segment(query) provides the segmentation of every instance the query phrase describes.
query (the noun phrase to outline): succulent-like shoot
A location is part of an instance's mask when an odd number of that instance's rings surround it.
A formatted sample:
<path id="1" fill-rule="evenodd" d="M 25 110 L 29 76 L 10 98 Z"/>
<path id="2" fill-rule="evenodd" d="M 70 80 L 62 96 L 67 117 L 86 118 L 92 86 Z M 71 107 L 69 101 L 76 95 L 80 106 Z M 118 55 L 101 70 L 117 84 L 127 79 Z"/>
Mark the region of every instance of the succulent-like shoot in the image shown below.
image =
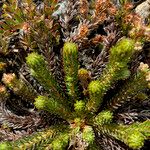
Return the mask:
<path id="1" fill-rule="evenodd" d="M 115 46 L 110 49 L 110 53 L 109 62 L 111 65 L 116 62 L 120 63 L 120 64 L 124 65 L 123 67 L 127 66 L 127 64 L 131 58 L 133 53 L 134 53 L 134 44 L 135 44 L 134 40 L 126 38 L 124 38 L 120 40 Z"/>
<path id="2" fill-rule="evenodd" d="M 76 44 L 75 43 L 67 42 L 64 44 L 63 51 L 63 63 L 64 67 L 65 77 L 66 86 L 68 91 L 68 95 L 75 100 L 76 98 L 77 100 L 77 90 L 78 74 L 78 48 Z"/>
<path id="3" fill-rule="evenodd" d="M 139 123 L 139 122 L 131 124 L 130 127 L 126 128 L 126 130 L 128 134 L 128 140 L 126 141 L 129 146 L 134 149 L 138 149 L 142 147 L 144 145 L 144 141 L 145 139 L 149 139 L 150 137 L 150 121 L 148 120 L 144 121 L 143 123 Z M 131 131 L 132 133 L 130 136 Z"/>
<path id="4" fill-rule="evenodd" d="M 85 108 L 85 102 L 81 100 L 80 101 L 76 101 L 74 105 L 74 109 L 80 117 L 83 113 L 84 116 L 85 110 L 86 106 Z"/>
<path id="5" fill-rule="evenodd" d="M 58 136 L 57 136 L 55 140 L 53 140 L 51 144 L 47 147 L 46 146 L 47 150 L 49 149 L 47 148 L 51 148 L 53 150 L 63 150 L 67 147 L 69 140 L 69 133 L 62 133 Z"/>
<path id="6" fill-rule="evenodd" d="M 146 121 L 142 123 L 134 123 L 130 125 L 119 125 L 115 124 L 99 126 L 98 127 L 102 133 L 110 135 L 115 138 L 119 140 L 120 140 L 126 144 L 131 148 L 134 149 L 138 149 L 142 148 L 143 144 L 144 146 L 144 141 L 145 139 L 149 139 L 150 135 L 150 134 L 145 135 L 143 131 L 148 131 L 150 128 L 150 121 Z M 144 129 L 141 128 L 143 125 Z"/>
<path id="7" fill-rule="evenodd" d="M 113 113 L 111 111 L 107 110 L 100 112 L 95 118 L 94 122 L 98 125 L 102 125 L 111 123 L 113 118 Z"/>
<path id="8" fill-rule="evenodd" d="M 13 150 L 13 149 L 9 143 L 7 142 L 3 142 L 5 143 L 1 143 L 0 146 L 0 150 Z"/>
<path id="9" fill-rule="evenodd" d="M 89 144 L 93 143 L 95 139 L 95 135 L 92 127 L 90 126 L 85 126 L 83 130 L 82 136 L 83 140 Z"/>
<path id="10" fill-rule="evenodd" d="M 34 72 L 34 70 L 41 71 L 43 70 L 46 69 L 46 63 L 42 55 L 40 55 L 37 53 L 32 53 L 28 55 L 27 59 L 27 63 L 29 66 L 29 67 L 33 69 Z"/>
<path id="11" fill-rule="evenodd" d="M 5 74 L 4 72 L 2 79 L 2 80 L 6 86 L 12 89 L 14 93 L 18 95 L 24 97 L 22 98 L 26 99 L 30 101 L 33 101 L 34 99 L 37 95 L 37 94 L 29 84 L 28 86 L 26 82 L 21 79 L 17 79 L 16 75 L 14 74 L 9 73 L 11 74 Z"/>
<path id="12" fill-rule="evenodd" d="M 81 85 L 82 86 L 84 95 L 88 94 L 87 93 L 87 90 L 90 79 L 90 75 L 89 71 L 83 68 L 80 68 L 78 71 L 78 77 L 80 81 Z"/>
<path id="13" fill-rule="evenodd" d="M 99 80 L 93 81 L 90 83 L 88 88 L 89 90 L 90 99 L 87 105 L 88 109 L 93 111 L 96 112 L 102 102 L 103 98 L 103 97 L 108 89 L 109 89 L 114 82 L 120 79 L 128 78 L 129 72 L 127 68 L 127 64 L 129 61 L 134 51 L 134 41 L 130 39 L 125 38 L 118 42 L 114 47 L 110 49 L 110 53 L 109 62 L 107 66 Z"/>
<path id="14" fill-rule="evenodd" d="M 32 53 L 28 55 L 27 59 L 27 63 L 31 69 L 31 72 L 34 77 L 42 84 L 40 85 L 43 85 L 45 89 L 49 91 L 51 90 L 51 98 L 52 96 L 55 100 L 57 97 L 57 99 L 63 103 L 64 103 L 65 100 L 64 99 L 62 95 L 61 95 L 62 93 L 60 88 L 58 84 L 50 72 L 48 71 L 45 60 L 44 60 L 43 56 L 36 53 Z"/>
<path id="15" fill-rule="evenodd" d="M 129 147 L 132 147 L 133 149 L 137 149 L 141 148 L 144 144 L 144 142 L 145 138 L 143 134 L 137 131 L 133 131 L 135 132 L 132 132 L 128 138 L 128 143 Z"/>
<path id="16" fill-rule="evenodd" d="M 142 123 L 136 123 L 134 124 L 138 127 L 138 131 L 142 133 L 145 137 L 150 137 L 150 120 L 147 120 Z M 134 128 L 134 125 L 133 126 Z"/>
<path id="17" fill-rule="evenodd" d="M 86 81 L 90 78 L 89 71 L 83 68 L 80 68 L 78 71 L 78 76 L 80 81 L 81 79 L 81 83 L 82 82 Z"/>
<path id="18" fill-rule="evenodd" d="M 98 108 L 99 106 L 102 102 L 101 97 L 100 99 L 101 91 L 101 85 L 99 81 L 97 80 L 95 81 L 91 81 L 89 84 L 88 88 L 90 99 L 90 101 L 89 101 L 87 106 L 89 110 L 91 110 L 95 112 Z"/>
<path id="19" fill-rule="evenodd" d="M 113 97 L 113 99 L 109 102 L 108 103 L 107 108 L 111 110 L 115 110 L 119 108 L 119 106 L 120 106 L 126 102 L 137 98 L 140 92 L 141 94 L 142 90 L 148 87 L 150 83 L 150 70 L 148 65 L 143 63 L 140 63 L 140 65 L 138 69 L 137 74 L 133 77 L 135 78 L 131 78 L 117 94 L 117 95 Z"/>
<path id="20" fill-rule="evenodd" d="M 67 108 L 57 101 L 55 99 L 46 97 L 47 96 L 38 96 L 35 100 L 34 105 L 35 105 L 37 109 L 42 110 L 44 110 L 50 112 L 50 113 L 59 115 L 63 118 L 66 119 L 68 118 L 69 120 L 71 113 Z"/>
<path id="21" fill-rule="evenodd" d="M 56 136 L 61 132 L 66 130 L 66 127 L 64 126 L 57 126 L 44 130 L 46 131 L 42 131 L 32 135 L 16 141 L 17 142 L 6 142 L 0 143 L 0 149 L 4 147 L 5 148 L 9 148 L 8 150 L 15 150 L 32 149 L 33 147 L 33 146 L 37 148 L 42 147 L 42 146 L 51 142 L 52 142 L 52 138 Z M 6 150 L 8 149 L 4 149 Z"/>

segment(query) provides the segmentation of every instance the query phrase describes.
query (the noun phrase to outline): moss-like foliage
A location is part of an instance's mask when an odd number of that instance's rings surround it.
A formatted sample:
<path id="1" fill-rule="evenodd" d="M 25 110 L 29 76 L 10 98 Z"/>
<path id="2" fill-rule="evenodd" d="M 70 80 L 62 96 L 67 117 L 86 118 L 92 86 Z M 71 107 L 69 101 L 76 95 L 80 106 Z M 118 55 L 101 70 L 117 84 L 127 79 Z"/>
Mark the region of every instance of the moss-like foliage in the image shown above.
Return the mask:
<path id="1" fill-rule="evenodd" d="M 78 73 L 78 49 L 76 44 L 74 43 L 68 42 L 67 44 L 66 42 L 63 48 L 63 60 L 65 76 L 65 82 L 67 87 L 68 93 L 72 99 L 77 100 L 77 89 L 78 75 L 77 77 Z"/>
<path id="2" fill-rule="evenodd" d="M 11 0 L 8 4 L 7 0 L 2 6 L 2 20 L 0 24 L 0 64 L 0 116 L 0 135 L 4 133 L 11 132 L 17 135 L 20 130 L 24 129 L 23 135 L 15 140 L 9 139 L 7 142 L 6 136 L 0 144 L 0 150 L 99 150 L 120 149 L 124 150 L 132 149 L 136 150 L 145 147 L 145 141 L 149 141 L 150 137 L 150 121 L 148 108 L 150 99 L 148 94 L 150 86 L 150 72 L 148 56 L 144 55 L 145 46 L 150 40 L 148 23 L 145 25 L 139 16 L 133 12 L 134 6 L 127 0 L 121 0 L 119 4 L 108 0 L 100 0 L 92 1 L 82 0 L 78 1 L 68 0 L 61 2 L 54 0 L 44 0 L 38 5 L 29 0 L 23 2 Z M 142 60 L 142 55 L 146 60 Z"/>

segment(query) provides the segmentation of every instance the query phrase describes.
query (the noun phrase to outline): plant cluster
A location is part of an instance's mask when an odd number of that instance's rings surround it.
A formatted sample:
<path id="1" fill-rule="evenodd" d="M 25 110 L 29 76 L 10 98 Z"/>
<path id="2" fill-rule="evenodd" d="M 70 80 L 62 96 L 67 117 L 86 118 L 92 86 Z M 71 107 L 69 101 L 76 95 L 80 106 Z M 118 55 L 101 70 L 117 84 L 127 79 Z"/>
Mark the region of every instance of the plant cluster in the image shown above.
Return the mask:
<path id="1" fill-rule="evenodd" d="M 22 1 L 11 0 L 7 1 L 2 1 L 2 8 L 0 16 L 0 119 L 0 150 L 24 150 L 28 149 L 43 150 L 102 150 L 116 150 L 145 149 L 149 143 L 150 135 L 150 99 L 149 95 L 150 83 L 150 54 L 149 50 L 150 38 L 150 24 L 148 18 L 144 18 L 135 12 L 135 5 L 128 0 L 113 1 L 109 0 L 78 0 L 80 1 L 68 0 L 61 1 L 55 0 L 46 0 L 33 2 L 32 0 L 24 0 Z"/>

